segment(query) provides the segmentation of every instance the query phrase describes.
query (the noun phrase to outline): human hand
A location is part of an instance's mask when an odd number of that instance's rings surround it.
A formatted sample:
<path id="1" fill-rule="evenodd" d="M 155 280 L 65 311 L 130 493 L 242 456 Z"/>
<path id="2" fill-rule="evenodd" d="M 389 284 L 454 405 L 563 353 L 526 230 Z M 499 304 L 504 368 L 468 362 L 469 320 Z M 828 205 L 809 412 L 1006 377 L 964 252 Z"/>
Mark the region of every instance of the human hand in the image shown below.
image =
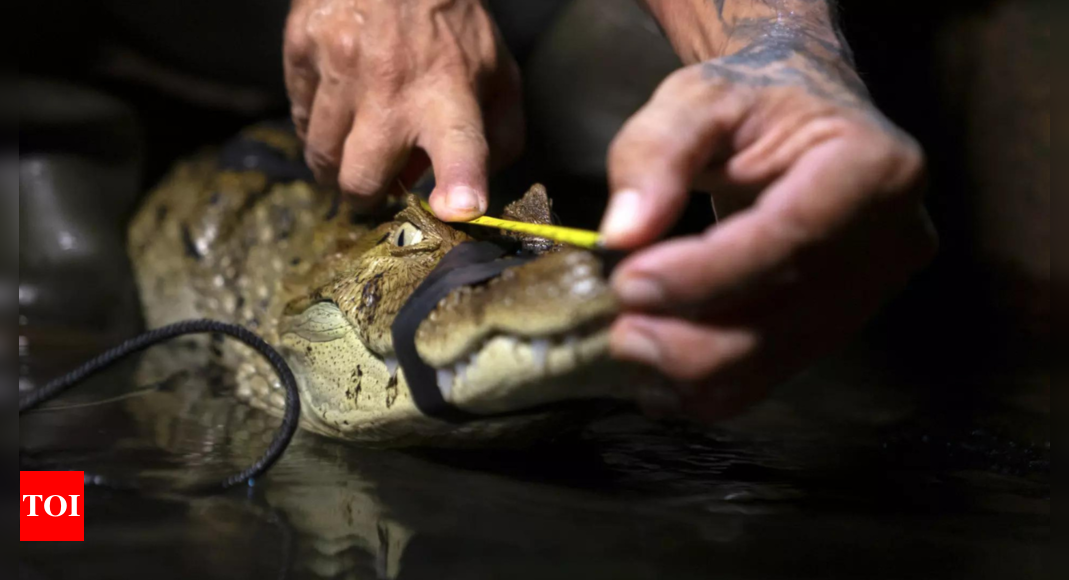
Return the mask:
<path id="1" fill-rule="evenodd" d="M 362 200 L 361 206 L 372 207 L 399 179 L 409 186 L 432 164 L 437 183 L 429 201 L 437 216 L 450 222 L 470 219 L 486 212 L 488 163 L 505 164 L 517 155 L 524 144 L 518 68 L 503 44 L 495 26 L 479 0 L 397 0 L 389 2 L 370 0 L 294 0 L 287 22 L 284 45 L 285 78 L 296 129 L 305 144 L 305 158 L 320 182 L 338 185 L 342 191 Z"/>
<path id="2" fill-rule="evenodd" d="M 857 331 L 880 304 L 933 256 L 937 240 L 921 201 L 923 155 L 915 141 L 893 126 L 872 105 L 849 64 L 831 54 L 778 37 L 759 40 L 735 54 L 682 68 L 665 80 L 646 106 L 630 119 L 611 145 L 608 166 L 612 198 L 601 230 L 609 247 L 640 249 L 618 266 L 611 282 L 625 310 L 610 332 L 613 356 L 654 366 L 678 383 L 671 391 L 650 391 L 640 395 L 640 402 L 651 415 L 683 414 L 705 421 L 733 415 Z M 680 215 L 692 185 L 711 190 L 721 221 L 700 235 L 654 243 Z"/>

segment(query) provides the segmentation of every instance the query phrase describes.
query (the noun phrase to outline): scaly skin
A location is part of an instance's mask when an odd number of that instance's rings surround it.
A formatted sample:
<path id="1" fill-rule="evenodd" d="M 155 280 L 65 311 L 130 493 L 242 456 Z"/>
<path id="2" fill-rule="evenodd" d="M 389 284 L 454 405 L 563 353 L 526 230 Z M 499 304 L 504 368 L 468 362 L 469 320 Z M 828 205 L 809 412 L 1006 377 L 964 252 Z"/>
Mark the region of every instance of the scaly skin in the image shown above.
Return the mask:
<path id="1" fill-rule="evenodd" d="M 390 329 L 395 316 L 412 292 L 451 248 L 472 238 L 433 217 L 411 196 L 398 212 L 369 217 L 355 214 L 336 193 L 303 180 L 272 182 L 269 172 L 221 170 L 211 153 L 180 164 L 150 196 L 130 226 L 129 246 L 148 324 L 152 327 L 199 316 L 238 323 L 259 333 L 285 356 L 298 378 L 303 405 L 302 426 L 329 436 L 377 444 L 473 445 L 538 438 L 575 421 L 570 413 L 544 413 L 522 418 L 481 420 L 460 427 L 423 416 L 413 405 L 403 372 L 397 372 Z M 604 281 L 599 260 L 588 252 L 554 246 L 533 262 L 509 270 L 483 286 L 458 288 L 445 298 L 419 328 L 415 342 L 422 359 L 439 369 L 440 386 L 455 406 L 481 413 L 512 411 L 561 400 L 628 396 L 636 381 L 634 371 L 608 361 L 606 326 L 616 307 Z M 233 372 L 239 398 L 277 415 L 284 408 L 280 385 L 260 357 L 243 346 L 225 342 L 211 347 L 215 360 Z M 244 138 L 270 146 L 276 155 L 295 160 L 299 149 L 292 134 L 256 126 Z M 548 199 L 539 185 L 508 211 L 512 218 L 549 220 Z"/>

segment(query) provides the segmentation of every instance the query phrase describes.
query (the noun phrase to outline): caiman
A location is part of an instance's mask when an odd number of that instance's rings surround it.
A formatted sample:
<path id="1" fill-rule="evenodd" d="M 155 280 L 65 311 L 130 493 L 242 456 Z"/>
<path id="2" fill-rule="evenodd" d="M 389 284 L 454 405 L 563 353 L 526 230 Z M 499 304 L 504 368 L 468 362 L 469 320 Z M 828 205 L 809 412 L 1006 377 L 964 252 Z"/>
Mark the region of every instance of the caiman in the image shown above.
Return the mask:
<path id="1" fill-rule="evenodd" d="M 607 327 L 617 309 L 596 254 L 525 236 L 521 243 L 539 254 L 534 260 L 508 269 L 487 282 L 453 289 L 419 325 L 414 344 L 421 359 L 436 369 L 439 389 L 448 404 L 484 418 L 457 424 L 424 415 L 415 405 L 392 343 L 391 324 L 406 300 L 451 249 L 479 234 L 435 219 L 411 194 L 372 216 L 356 212 L 334 188 L 317 186 L 301 159 L 301 145 L 292 132 L 269 124 L 248 128 L 219 150 L 207 151 L 177 165 L 149 195 L 130 225 L 128 243 L 147 325 L 154 327 L 197 317 L 236 323 L 256 332 L 280 352 L 295 372 L 302 401 L 302 427 L 332 437 L 380 445 L 479 445 L 546 437 L 576 424 L 585 405 L 549 405 L 557 402 L 629 397 L 637 383 L 636 369 L 611 361 L 607 355 Z M 210 342 L 215 362 L 228 371 L 238 399 L 277 415 L 285 408 L 279 381 L 259 355 L 241 344 Z M 538 223 L 550 223 L 550 200 L 538 184 L 505 210 L 505 218 Z"/>

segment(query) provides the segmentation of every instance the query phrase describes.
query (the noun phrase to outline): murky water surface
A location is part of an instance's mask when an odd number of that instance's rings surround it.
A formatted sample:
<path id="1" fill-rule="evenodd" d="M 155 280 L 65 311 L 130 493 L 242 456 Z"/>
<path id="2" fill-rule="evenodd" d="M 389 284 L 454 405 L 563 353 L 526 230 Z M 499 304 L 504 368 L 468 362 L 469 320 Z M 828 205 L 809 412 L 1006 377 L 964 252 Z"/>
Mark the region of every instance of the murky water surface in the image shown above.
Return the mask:
<path id="1" fill-rule="evenodd" d="M 572 438 L 529 450 L 476 452 L 369 450 L 301 432 L 275 470 L 252 486 L 221 495 L 190 497 L 175 493 L 138 494 L 87 488 L 85 543 L 19 544 L 22 578 L 510 578 L 623 578 L 1045 578 L 1049 573 L 1050 517 L 1049 442 L 1016 442 L 967 424 L 935 428 L 921 420 L 862 421 L 857 414 L 903 407 L 894 401 L 851 410 L 840 402 L 818 412 L 800 410 L 791 397 L 780 397 L 746 420 L 713 430 L 655 424 L 628 414 L 607 417 Z M 247 464 L 262 451 L 277 421 L 233 402 L 223 386 L 197 371 L 157 385 L 139 385 L 133 362 L 56 401 L 59 407 L 20 418 L 23 468 L 73 468 L 173 485 L 219 477 Z M 49 376 L 60 360 L 94 352 L 86 349 L 24 353 L 26 382 Z M 799 391 L 826 397 L 828 387 Z M 843 399 L 857 390 L 843 384 Z"/>

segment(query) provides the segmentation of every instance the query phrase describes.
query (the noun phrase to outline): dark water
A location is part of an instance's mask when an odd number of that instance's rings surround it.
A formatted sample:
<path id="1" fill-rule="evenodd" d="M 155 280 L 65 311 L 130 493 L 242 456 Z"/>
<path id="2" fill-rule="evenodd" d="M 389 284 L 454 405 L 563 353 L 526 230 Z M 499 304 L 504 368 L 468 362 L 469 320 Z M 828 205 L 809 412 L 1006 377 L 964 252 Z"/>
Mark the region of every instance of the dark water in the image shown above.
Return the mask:
<path id="1" fill-rule="evenodd" d="M 971 417 L 962 421 L 928 420 L 911 398 L 847 381 L 808 378 L 743 419 L 716 429 L 656 424 L 626 413 L 603 419 L 572 438 L 529 450 L 476 452 L 369 450 L 301 433 L 271 474 L 251 486 L 222 495 L 193 497 L 167 492 L 141 494 L 87 488 L 85 543 L 19 544 L 20 575 L 24 578 L 622 578 L 1047 578 L 1050 573 L 1049 415 L 1017 415 L 1014 436 Z M 199 372 L 140 389 L 132 363 L 55 402 L 65 407 L 20 418 L 23 468 L 74 468 L 174 485 L 219 477 L 252 460 L 263 448 L 276 421 L 232 402 L 221 385 Z M 78 349 L 25 353 L 27 381 L 83 355 Z M 140 394 L 113 402 L 99 402 L 133 390 Z"/>

